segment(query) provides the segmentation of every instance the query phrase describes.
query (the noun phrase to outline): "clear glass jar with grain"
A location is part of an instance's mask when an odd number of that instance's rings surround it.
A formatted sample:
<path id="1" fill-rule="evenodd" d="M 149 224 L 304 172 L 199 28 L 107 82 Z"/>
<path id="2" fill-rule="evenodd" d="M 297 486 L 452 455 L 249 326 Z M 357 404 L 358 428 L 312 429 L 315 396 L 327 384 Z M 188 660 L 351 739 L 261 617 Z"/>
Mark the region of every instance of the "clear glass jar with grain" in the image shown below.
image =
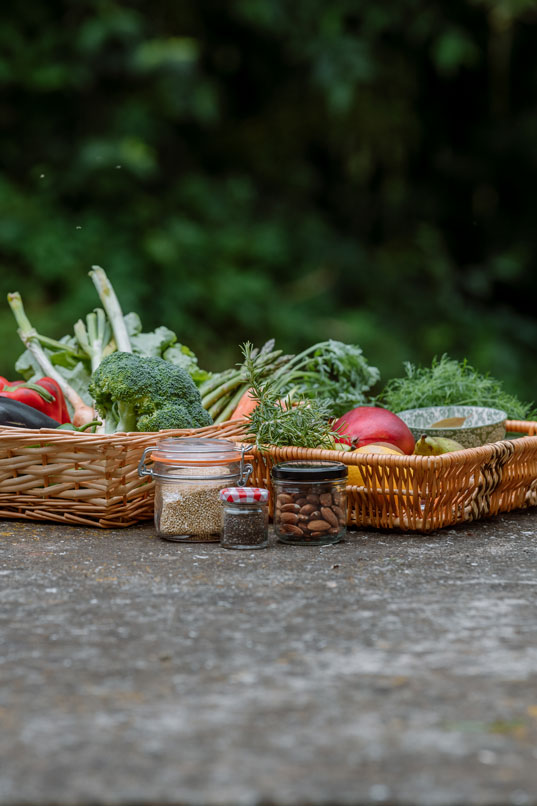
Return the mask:
<path id="1" fill-rule="evenodd" d="M 164 438 L 155 445 L 145 450 L 139 465 L 139 476 L 151 475 L 155 482 L 155 494 L 154 513 L 156 532 L 161 538 L 177 542 L 217 542 L 220 538 L 222 518 L 222 504 L 219 493 L 224 487 L 245 485 L 252 469 L 244 460 L 245 447 L 240 447 L 226 439 L 186 438 Z M 154 463 L 149 468 L 146 463 L 150 460 Z"/>

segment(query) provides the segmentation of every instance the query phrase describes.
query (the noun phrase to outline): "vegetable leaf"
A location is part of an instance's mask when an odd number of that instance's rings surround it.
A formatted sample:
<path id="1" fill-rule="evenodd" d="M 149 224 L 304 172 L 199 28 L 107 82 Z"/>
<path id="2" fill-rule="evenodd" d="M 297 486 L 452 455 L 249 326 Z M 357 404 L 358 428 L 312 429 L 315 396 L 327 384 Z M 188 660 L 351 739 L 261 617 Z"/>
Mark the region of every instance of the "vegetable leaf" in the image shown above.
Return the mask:
<path id="1" fill-rule="evenodd" d="M 211 378 L 211 373 L 199 367 L 197 358 L 194 352 L 188 347 L 177 342 L 165 350 L 162 356 L 164 359 L 184 369 L 188 372 L 196 384 L 198 385 Z"/>
<path id="2" fill-rule="evenodd" d="M 153 332 L 133 334 L 130 337 L 133 352 L 144 356 L 162 358 L 164 351 L 170 346 L 176 342 L 177 338 L 175 332 L 164 326 L 159 326 Z"/>
<path id="3" fill-rule="evenodd" d="M 338 417 L 354 407 L 370 402 L 366 393 L 380 378 L 380 373 L 377 368 L 369 365 L 359 345 L 347 344 L 333 339 L 315 345 L 297 356 L 281 372 L 280 388 L 283 393 L 293 392 L 300 399 L 313 400 L 321 398 L 327 402 L 331 416 Z"/>

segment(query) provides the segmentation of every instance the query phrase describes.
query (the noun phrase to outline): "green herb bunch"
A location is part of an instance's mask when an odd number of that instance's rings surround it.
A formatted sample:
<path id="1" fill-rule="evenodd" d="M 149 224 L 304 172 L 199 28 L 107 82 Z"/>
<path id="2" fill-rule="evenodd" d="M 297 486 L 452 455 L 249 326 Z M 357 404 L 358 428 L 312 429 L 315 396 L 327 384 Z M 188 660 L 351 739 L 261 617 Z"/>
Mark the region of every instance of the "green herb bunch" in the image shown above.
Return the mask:
<path id="1" fill-rule="evenodd" d="M 405 376 L 389 380 L 377 399 L 377 403 L 381 404 L 395 413 L 409 409 L 436 406 L 459 405 L 467 405 L 497 408 L 505 411 L 510 419 L 523 420 L 535 418 L 535 410 L 533 404 L 521 402 L 517 397 L 505 391 L 501 382 L 487 374 L 481 374 L 465 360 L 460 362 L 444 354 L 439 358 L 435 357 L 430 367 L 418 367 L 409 362 L 404 362 Z"/>
<path id="2" fill-rule="evenodd" d="M 248 417 L 249 432 L 247 438 L 255 440 L 258 449 L 268 445 L 281 446 L 291 446 L 333 449 L 334 439 L 337 434 L 331 427 L 329 421 L 330 415 L 328 403 L 322 400 L 294 401 L 292 393 L 281 400 L 275 382 L 269 378 L 264 378 L 257 367 L 252 353 L 253 345 L 248 342 L 240 347 L 244 357 L 243 370 L 250 387 L 250 394 L 258 404 Z"/>

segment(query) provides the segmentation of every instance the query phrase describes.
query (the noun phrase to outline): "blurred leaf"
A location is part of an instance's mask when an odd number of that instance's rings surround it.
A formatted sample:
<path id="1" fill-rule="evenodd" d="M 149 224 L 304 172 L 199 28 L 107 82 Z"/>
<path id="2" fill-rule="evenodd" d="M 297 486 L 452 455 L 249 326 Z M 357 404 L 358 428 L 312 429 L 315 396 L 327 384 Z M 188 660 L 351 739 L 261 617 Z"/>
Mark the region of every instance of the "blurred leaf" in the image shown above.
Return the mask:
<path id="1" fill-rule="evenodd" d="M 480 56 L 479 48 L 473 43 L 466 33 L 460 30 L 453 29 L 444 32 L 435 40 L 433 47 L 433 57 L 439 71 L 448 75 L 456 73 L 459 68 L 472 66 L 479 60 Z"/>
<path id="2" fill-rule="evenodd" d="M 142 42 L 133 52 L 133 66 L 142 71 L 148 71 L 166 67 L 181 67 L 190 66 L 197 61 L 199 52 L 198 43 L 193 38 L 183 37 L 175 37 L 166 39 L 155 39 Z"/>

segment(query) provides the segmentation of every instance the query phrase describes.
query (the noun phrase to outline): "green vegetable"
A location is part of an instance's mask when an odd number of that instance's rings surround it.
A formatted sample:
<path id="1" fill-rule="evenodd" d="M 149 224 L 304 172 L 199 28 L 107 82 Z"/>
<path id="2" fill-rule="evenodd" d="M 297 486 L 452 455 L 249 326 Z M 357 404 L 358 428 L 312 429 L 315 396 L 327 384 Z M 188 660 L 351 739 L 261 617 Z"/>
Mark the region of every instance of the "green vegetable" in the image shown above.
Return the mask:
<path id="1" fill-rule="evenodd" d="M 273 391 L 278 391 L 282 397 L 292 393 L 293 399 L 314 400 L 321 398 L 327 402 L 330 416 L 337 417 L 354 407 L 368 403 L 366 392 L 379 380 L 380 374 L 377 368 L 369 366 L 360 347 L 332 340 L 317 343 L 295 356 L 283 356 L 281 350 L 274 350 L 274 338 L 258 350 L 252 349 L 250 356 L 260 380 L 271 379 Z M 215 375 L 200 387 L 203 405 L 218 423 L 229 418 L 242 395 L 249 388 L 248 371 L 244 363 L 235 370 L 229 370 Z"/>
<path id="2" fill-rule="evenodd" d="M 172 402 L 174 403 L 168 403 L 158 408 L 151 414 L 145 414 L 138 418 L 137 431 L 156 431 L 164 429 L 182 429 L 202 427 L 212 424 L 211 417 L 200 404 L 199 408 L 181 403 Z"/>
<path id="3" fill-rule="evenodd" d="M 199 385 L 211 375 L 199 367 L 195 354 L 186 346 L 178 343 L 176 333 L 163 325 L 150 332 L 142 332 L 142 325 L 139 315 L 133 312 L 123 315 L 113 288 L 103 269 L 94 266 L 90 274 L 102 304 L 102 308 L 98 308 L 74 324 L 74 335 L 65 335 L 58 341 L 39 334 L 32 328 L 32 338 L 39 348 L 40 357 L 48 361 L 73 391 L 87 406 L 92 406 L 93 402 L 88 390 L 91 376 L 103 358 L 117 350 L 153 357 L 162 358 L 186 370 Z M 16 361 L 15 369 L 26 381 L 36 381 L 44 374 L 33 348 L 25 350 Z M 18 297 L 10 294 L 10 306 L 14 308 L 13 301 Z"/>
<path id="4" fill-rule="evenodd" d="M 532 404 L 522 402 L 504 390 L 502 383 L 486 374 L 481 374 L 465 360 L 459 362 L 444 354 L 439 358 L 435 357 L 430 367 L 418 367 L 408 362 L 404 363 L 405 377 L 390 379 L 375 401 L 395 413 L 409 409 L 433 406 L 460 405 L 471 405 L 497 408 L 505 411 L 510 419 L 522 420 L 534 418 L 535 412 Z"/>
<path id="5" fill-rule="evenodd" d="M 93 409 L 66 380 L 54 365 L 45 349 L 42 345 L 37 333 L 31 324 L 25 312 L 21 296 L 17 291 L 6 295 L 18 326 L 18 335 L 31 356 L 33 365 L 38 367 L 40 372 L 46 376 L 51 378 L 57 383 L 73 410 L 72 417 L 73 423 L 78 426 L 95 419 Z"/>
<path id="6" fill-rule="evenodd" d="M 76 322 L 73 329 L 78 342 L 85 355 L 89 356 L 91 369 L 92 373 L 98 367 L 105 355 L 115 349 L 115 345 L 110 343 L 112 335 L 110 325 L 102 308 L 96 308 L 94 311 L 88 314 L 85 322 L 81 319 Z"/>
<path id="7" fill-rule="evenodd" d="M 237 404 L 242 395 L 249 388 L 248 373 L 245 363 L 238 365 L 236 369 L 230 369 L 214 374 L 200 386 L 203 406 L 207 409 L 216 423 L 223 422 L 230 417 L 234 409 L 233 403 Z M 270 339 L 260 349 L 252 348 L 249 355 L 255 371 L 259 380 L 263 380 L 276 372 L 278 368 L 284 365 L 293 356 L 283 356 L 281 350 L 274 350 L 274 339 Z"/>
<path id="8" fill-rule="evenodd" d="M 329 421 L 329 407 L 326 402 L 320 399 L 315 399 L 307 402 L 301 401 L 294 403 L 291 394 L 283 401 L 272 378 L 262 379 L 262 374 L 256 367 L 255 358 L 252 358 L 252 344 L 246 343 L 241 347 L 244 357 L 244 369 L 252 396 L 259 403 L 248 417 L 248 439 L 254 439 L 259 448 L 269 445 L 282 446 L 294 446 L 315 448 L 322 447 L 329 449 L 334 448 L 334 439 L 337 435 L 331 428 Z"/>
<path id="9" fill-rule="evenodd" d="M 199 385 L 211 377 L 211 373 L 199 367 L 197 358 L 194 352 L 187 346 L 176 342 L 174 333 L 174 343 L 170 346 L 162 353 L 162 357 L 166 360 L 186 370 L 190 375 L 196 384 Z"/>
<path id="10" fill-rule="evenodd" d="M 276 388 L 285 394 L 291 392 L 300 399 L 313 400 L 321 398 L 327 402 L 331 417 L 338 417 L 355 407 L 370 402 L 365 393 L 380 379 L 379 369 L 369 366 L 359 346 L 334 340 L 328 340 L 312 346 L 293 358 L 275 374 Z"/>
<path id="11" fill-rule="evenodd" d="M 131 353 L 115 352 L 103 360 L 92 376 L 89 388 L 99 413 L 105 420 L 105 432 L 155 430 L 162 428 L 190 428 L 211 425 L 211 416 L 202 408 L 200 393 L 188 372 L 160 358 L 149 358 Z"/>
<path id="12" fill-rule="evenodd" d="M 65 423 L 59 426 L 57 430 L 76 431 L 80 432 L 84 432 L 91 429 L 91 433 L 95 433 L 97 427 L 103 424 L 99 420 L 95 420 L 78 427 L 75 426 L 71 423 Z"/>
<path id="13" fill-rule="evenodd" d="M 117 351 L 131 352 L 132 348 L 121 308 L 114 289 L 105 272 L 100 266 L 93 266 L 89 274 L 93 282 L 109 321 L 114 337 Z"/>

